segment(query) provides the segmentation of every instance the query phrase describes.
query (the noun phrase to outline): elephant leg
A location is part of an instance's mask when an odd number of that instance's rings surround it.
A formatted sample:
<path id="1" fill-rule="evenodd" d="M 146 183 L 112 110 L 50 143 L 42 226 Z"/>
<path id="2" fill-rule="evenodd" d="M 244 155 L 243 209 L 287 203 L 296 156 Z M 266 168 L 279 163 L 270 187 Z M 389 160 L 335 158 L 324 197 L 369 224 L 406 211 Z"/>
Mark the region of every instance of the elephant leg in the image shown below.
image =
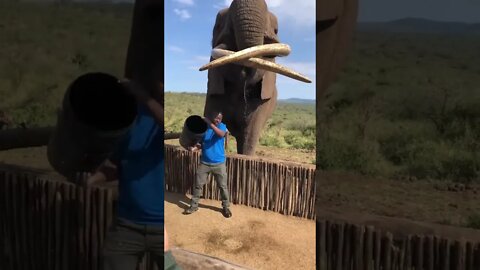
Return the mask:
<path id="1" fill-rule="evenodd" d="M 244 137 L 243 135 L 241 136 L 237 136 L 235 137 L 237 145 L 237 153 L 240 154 L 245 154 L 243 153 L 244 141 Z"/>
<path id="2" fill-rule="evenodd" d="M 250 134 L 247 134 L 244 139 L 243 137 L 242 143 L 237 145 L 237 150 L 239 154 L 248 155 L 255 155 L 255 150 L 259 140 L 260 136 L 260 132 L 254 132 Z"/>

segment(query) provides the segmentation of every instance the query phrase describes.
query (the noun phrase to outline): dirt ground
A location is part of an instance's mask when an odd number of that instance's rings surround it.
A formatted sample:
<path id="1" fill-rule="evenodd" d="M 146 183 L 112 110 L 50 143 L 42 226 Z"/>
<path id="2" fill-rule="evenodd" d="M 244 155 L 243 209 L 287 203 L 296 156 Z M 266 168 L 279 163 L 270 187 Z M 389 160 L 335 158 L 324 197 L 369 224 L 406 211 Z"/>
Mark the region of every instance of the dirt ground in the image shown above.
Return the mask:
<path id="1" fill-rule="evenodd" d="M 413 220 L 447 225 L 462 226 L 467 226 L 468 218 L 480 214 L 480 186 L 476 185 L 466 186 L 440 181 L 413 181 L 369 178 L 345 173 L 328 172 L 321 175 L 321 179 L 317 186 L 317 205 L 319 209 L 345 213 L 362 213 L 383 216 L 404 218 Z"/>
<path id="2" fill-rule="evenodd" d="M 165 193 L 165 222 L 172 244 L 185 249 L 223 259 L 250 269 L 315 269 L 315 225 L 314 221 L 274 213 L 239 205 L 231 205 L 233 216 L 229 219 L 224 218 L 220 212 L 220 201 L 202 200 L 198 211 L 191 215 L 182 215 L 183 210 L 188 206 L 190 199 L 180 194 Z"/>

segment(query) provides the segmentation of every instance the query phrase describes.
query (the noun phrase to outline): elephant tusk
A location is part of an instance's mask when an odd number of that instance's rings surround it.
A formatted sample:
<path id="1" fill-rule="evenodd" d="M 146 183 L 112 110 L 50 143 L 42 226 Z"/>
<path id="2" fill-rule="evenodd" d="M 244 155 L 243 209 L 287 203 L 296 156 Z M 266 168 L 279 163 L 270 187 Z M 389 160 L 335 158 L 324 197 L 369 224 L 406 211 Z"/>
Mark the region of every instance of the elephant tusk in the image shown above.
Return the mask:
<path id="1" fill-rule="evenodd" d="M 245 66 L 253 68 L 257 68 L 273 72 L 307 83 L 311 83 L 311 80 L 307 77 L 288 68 L 276 63 L 259 58 L 248 58 L 250 59 L 240 61 L 235 63 Z M 212 58 L 216 59 L 224 57 L 232 54 L 235 52 L 231 51 L 222 49 L 213 49 L 212 52 Z"/>
<path id="2" fill-rule="evenodd" d="M 274 44 L 270 44 L 260 45 L 252 47 L 236 52 L 224 57 L 215 60 L 203 66 L 199 70 L 201 71 L 227 64 L 244 60 L 254 57 L 268 55 L 282 56 L 286 56 L 290 54 L 291 50 L 288 44 L 272 43 Z"/>

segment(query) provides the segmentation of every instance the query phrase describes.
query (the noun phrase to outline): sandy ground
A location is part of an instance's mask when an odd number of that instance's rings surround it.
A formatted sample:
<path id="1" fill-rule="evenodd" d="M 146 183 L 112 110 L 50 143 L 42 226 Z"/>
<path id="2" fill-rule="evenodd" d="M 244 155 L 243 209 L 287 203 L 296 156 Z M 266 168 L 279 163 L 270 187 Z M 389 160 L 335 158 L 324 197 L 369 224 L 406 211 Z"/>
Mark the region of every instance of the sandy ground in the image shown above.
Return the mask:
<path id="1" fill-rule="evenodd" d="M 315 269 L 315 225 L 314 221 L 274 213 L 239 205 L 231 205 L 233 216 L 229 219 L 224 218 L 220 212 L 221 201 L 202 200 L 199 211 L 191 215 L 183 215 L 182 213 L 190 201 L 189 197 L 174 193 L 165 193 L 165 221 L 171 242 L 174 246 L 220 258 L 251 269 Z"/>

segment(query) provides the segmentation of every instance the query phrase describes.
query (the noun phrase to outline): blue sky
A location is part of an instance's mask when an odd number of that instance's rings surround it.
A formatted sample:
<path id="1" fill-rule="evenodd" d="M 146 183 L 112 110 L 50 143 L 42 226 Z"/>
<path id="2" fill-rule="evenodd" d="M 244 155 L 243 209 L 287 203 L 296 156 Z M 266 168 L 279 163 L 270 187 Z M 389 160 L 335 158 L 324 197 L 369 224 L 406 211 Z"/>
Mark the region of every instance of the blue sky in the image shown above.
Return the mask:
<path id="1" fill-rule="evenodd" d="M 231 0 L 165 0 L 165 90 L 180 92 L 199 92 L 206 93 L 207 77 L 207 71 L 199 72 L 198 68 L 208 62 L 211 49 L 212 30 L 217 12 L 221 9 L 229 6 Z M 272 12 L 277 16 L 279 23 L 279 35 L 281 42 L 289 45 L 293 51 L 288 56 L 277 58 L 277 62 L 305 75 L 311 79 L 312 83 L 308 84 L 288 78 L 282 75 L 277 75 L 277 87 L 279 94 L 279 99 L 294 98 L 300 98 L 315 99 L 315 0 L 267 0 L 267 4 Z"/>

